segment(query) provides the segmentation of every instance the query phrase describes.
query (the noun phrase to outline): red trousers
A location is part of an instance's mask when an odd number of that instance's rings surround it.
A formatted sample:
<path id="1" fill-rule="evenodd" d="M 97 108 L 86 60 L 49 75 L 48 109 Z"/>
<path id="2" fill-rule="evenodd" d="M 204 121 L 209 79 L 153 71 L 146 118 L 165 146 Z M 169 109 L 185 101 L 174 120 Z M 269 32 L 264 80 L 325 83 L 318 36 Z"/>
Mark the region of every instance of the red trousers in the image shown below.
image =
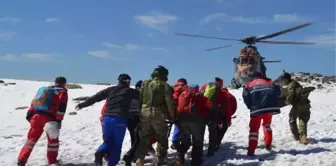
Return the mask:
<path id="1" fill-rule="evenodd" d="M 39 139 L 40 137 L 43 133 L 45 124 L 50 121 L 52 120 L 46 115 L 35 114 L 31 119 L 30 122 L 30 126 L 31 126 L 27 136 L 27 141 L 24 145 L 20 152 L 18 159 L 18 161 L 21 161 L 26 163 L 36 143 Z M 57 162 L 58 151 L 59 147 L 59 139 L 50 139 L 47 133 L 48 144 L 47 153 L 48 165 L 53 164 Z"/>
<path id="2" fill-rule="evenodd" d="M 264 142 L 265 146 L 271 146 L 272 142 L 272 129 L 271 131 L 272 114 L 270 113 L 266 114 L 264 114 L 251 117 L 249 125 L 250 129 L 249 136 L 249 140 L 248 153 L 250 153 L 254 154 L 254 152 L 258 145 L 258 136 L 259 130 L 261 123 L 261 121 L 263 121 L 262 123 L 264 134 Z"/>

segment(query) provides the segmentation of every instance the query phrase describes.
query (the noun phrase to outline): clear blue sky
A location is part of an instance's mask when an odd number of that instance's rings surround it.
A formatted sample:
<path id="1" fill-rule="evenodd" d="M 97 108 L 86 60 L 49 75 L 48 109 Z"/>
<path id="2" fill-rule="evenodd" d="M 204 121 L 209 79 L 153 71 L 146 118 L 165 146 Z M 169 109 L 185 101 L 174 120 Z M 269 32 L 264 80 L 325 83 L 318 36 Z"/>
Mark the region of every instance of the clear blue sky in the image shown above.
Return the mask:
<path id="1" fill-rule="evenodd" d="M 176 32 L 195 33 L 195 34 L 234 38 L 241 38 L 248 35 L 261 36 L 308 21 L 314 22 L 312 26 L 271 39 L 276 40 L 319 41 L 320 45 L 282 45 L 258 44 L 259 52 L 269 60 L 282 60 L 282 63 L 268 64 L 268 73 L 271 78 L 278 76 L 283 69 L 293 72 L 301 71 L 322 73 L 328 75 L 335 75 L 335 0 L 184 0 L 171 0 L 167 1 L 149 0 L 66 0 L 49 1 L 41 0 L 28 1 L 16 0 L 2 2 L 0 6 L 0 77 L 4 78 L 48 80 L 52 81 L 57 76 L 62 75 L 67 77 L 70 82 L 108 82 L 115 83 L 119 73 L 129 73 L 133 79 L 133 83 L 140 79 L 148 79 L 154 66 L 161 64 L 166 66 L 170 72 L 170 84 L 181 77 L 187 78 L 190 83 L 205 83 L 217 76 L 224 78 L 226 85 L 231 81 L 233 69 L 232 58 L 239 55 L 239 49 L 245 45 L 236 42 L 175 36 L 170 33 Z M 210 52 L 204 51 L 205 49 L 227 44 L 234 44 L 232 47 Z"/>

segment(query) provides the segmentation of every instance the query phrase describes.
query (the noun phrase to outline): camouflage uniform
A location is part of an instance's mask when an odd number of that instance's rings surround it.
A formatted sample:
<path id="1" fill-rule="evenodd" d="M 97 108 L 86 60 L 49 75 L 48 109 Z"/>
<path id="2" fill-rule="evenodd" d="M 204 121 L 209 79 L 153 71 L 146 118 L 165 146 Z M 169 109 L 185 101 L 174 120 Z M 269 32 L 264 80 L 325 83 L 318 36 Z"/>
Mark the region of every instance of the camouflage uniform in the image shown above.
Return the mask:
<path id="1" fill-rule="evenodd" d="M 286 92 L 286 103 L 292 105 L 292 107 L 289 114 L 289 122 L 291 131 L 293 135 L 296 140 L 300 140 L 300 143 L 306 144 L 308 143 L 307 138 L 307 124 L 310 118 L 310 106 L 311 108 L 310 102 L 308 98 L 301 98 L 300 94 L 302 94 L 299 92 L 302 92 L 303 88 L 297 81 L 293 80 L 291 80 L 291 82 L 287 85 Z M 299 119 L 299 129 L 298 129 L 296 120 Z"/>
<path id="2" fill-rule="evenodd" d="M 140 102 L 141 106 L 140 123 L 141 128 L 140 131 L 140 141 L 139 145 L 137 149 L 137 157 L 136 166 L 142 166 L 146 154 L 148 150 L 148 144 L 150 144 L 151 137 L 155 134 L 157 141 L 157 166 L 163 165 L 164 160 L 167 154 L 168 146 L 168 139 L 167 135 L 168 129 L 168 125 L 165 120 L 168 119 L 168 115 L 174 115 L 176 107 L 173 99 L 172 92 L 172 88 L 166 83 L 168 74 L 161 74 L 165 72 L 157 72 L 161 68 L 156 68 L 152 75 L 152 79 L 144 81 L 140 90 Z"/>

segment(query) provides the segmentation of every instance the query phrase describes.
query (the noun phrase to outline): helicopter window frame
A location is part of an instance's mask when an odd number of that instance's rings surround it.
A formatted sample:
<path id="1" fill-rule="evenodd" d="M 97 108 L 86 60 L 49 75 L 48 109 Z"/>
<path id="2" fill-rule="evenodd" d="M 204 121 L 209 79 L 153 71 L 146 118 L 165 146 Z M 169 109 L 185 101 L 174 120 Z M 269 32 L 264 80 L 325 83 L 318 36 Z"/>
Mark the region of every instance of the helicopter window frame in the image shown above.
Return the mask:
<path id="1" fill-rule="evenodd" d="M 253 65 L 254 63 L 254 58 L 251 56 L 240 56 L 237 62 L 237 64 L 242 65 Z"/>

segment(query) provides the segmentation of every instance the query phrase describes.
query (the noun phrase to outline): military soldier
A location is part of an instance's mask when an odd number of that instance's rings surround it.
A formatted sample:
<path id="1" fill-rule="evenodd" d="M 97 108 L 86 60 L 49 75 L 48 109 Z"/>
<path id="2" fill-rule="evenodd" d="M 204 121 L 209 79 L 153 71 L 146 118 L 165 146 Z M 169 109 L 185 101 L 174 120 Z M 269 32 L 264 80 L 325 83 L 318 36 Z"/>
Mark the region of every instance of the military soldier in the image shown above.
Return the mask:
<path id="1" fill-rule="evenodd" d="M 136 154 L 137 159 L 136 162 L 136 166 L 143 166 L 145 156 L 148 150 L 148 146 L 150 142 L 152 136 L 155 135 L 157 140 L 157 161 L 156 165 L 161 166 L 164 164 L 164 160 L 167 154 L 168 146 L 168 139 L 167 135 L 168 131 L 168 125 L 166 121 L 170 116 L 174 122 L 175 118 L 175 113 L 176 108 L 172 94 L 173 90 L 166 82 L 168 79 L 168 70 L 160 65 L 156 67 L 151 75 L 152 79 L 144 81 L 141 87 L 140 92 L 140 99 L 139 97 L 141 111 L 140 116 L 140 142 Z"/>
<path id="2" fill-rule="evenodd" d="M 286 96 L 285 103 L 289 105 L 292 105 L 292 107 L 289 114 L 289 122 L 291 131 L 295 139 L 296 140 L 303 144 L 308 144 L 307 135 L 307 124 L 310 118 L 310 100 L 308 99 L 308 95 L 304 96 L 303 93 L 303 87 L 296 81 L 291 79 L 291 75 L 289 73 L 285 72 L 282 76 L 283 80 L 283 83 L 288 86 L 285 90 Z M 297 126 L 297 121 L 296 123 L 297 117 L 299 120 L 299 129 Z"/>

